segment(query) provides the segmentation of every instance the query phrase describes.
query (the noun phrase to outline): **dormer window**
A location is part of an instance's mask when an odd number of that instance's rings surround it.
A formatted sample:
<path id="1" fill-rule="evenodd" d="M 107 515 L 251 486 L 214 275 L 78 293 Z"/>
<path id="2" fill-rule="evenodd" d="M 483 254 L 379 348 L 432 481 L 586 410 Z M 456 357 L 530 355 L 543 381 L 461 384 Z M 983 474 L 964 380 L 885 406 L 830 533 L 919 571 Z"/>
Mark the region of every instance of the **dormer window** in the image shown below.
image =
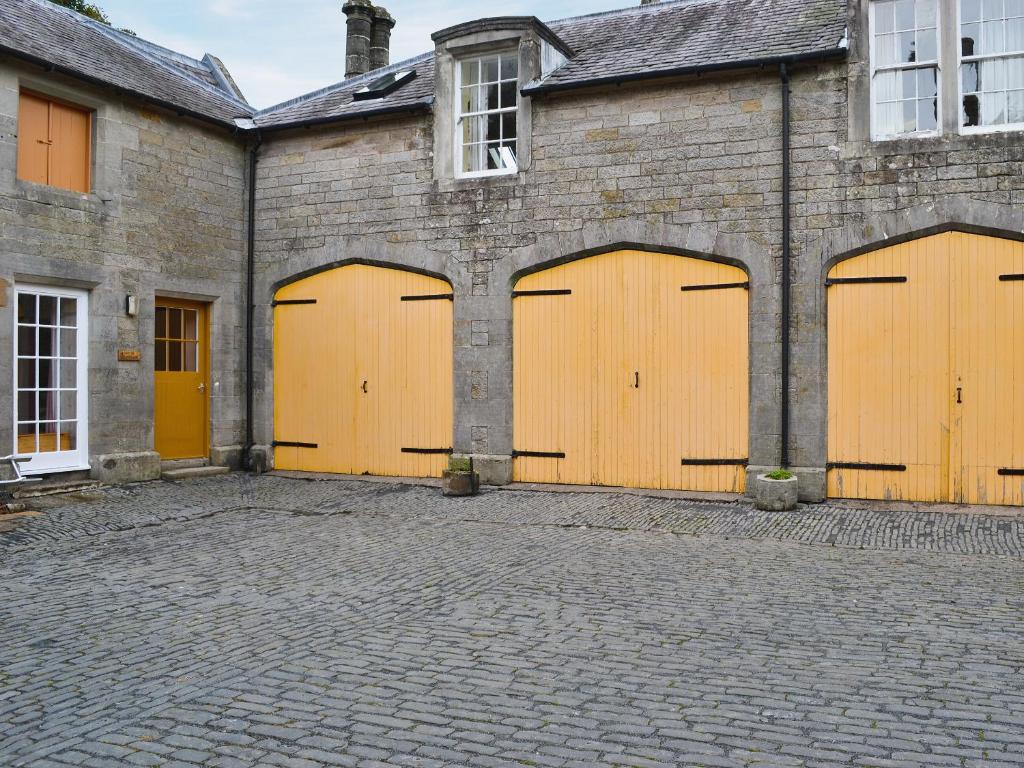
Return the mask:
<path id="1" fill-rule="evenodd" d="M 518 90 L 518 52 L 512 52 L 460 60 L 456 66 L 458 102 L 456 120 L 456 155 L 461 177 L 515 173 L 518 169 L 517 132 L 519 95 Z"/>

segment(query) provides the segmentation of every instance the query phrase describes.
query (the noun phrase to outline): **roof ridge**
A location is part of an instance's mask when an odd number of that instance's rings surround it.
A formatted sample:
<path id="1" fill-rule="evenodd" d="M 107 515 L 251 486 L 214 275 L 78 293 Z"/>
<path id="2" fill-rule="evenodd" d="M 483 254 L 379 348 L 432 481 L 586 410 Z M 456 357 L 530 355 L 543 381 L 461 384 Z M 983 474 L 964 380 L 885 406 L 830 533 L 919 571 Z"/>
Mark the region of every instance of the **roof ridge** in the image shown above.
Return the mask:
<path id="1" fill-rule="evenodd" d="M 158 48 L 187 63 L 192 63 L 199 69 L 208 69 L 202 62 L 184 54 L 135 35 L 130 35 L 115 28 L 97 21 L 85 15 L 47 0 L 29 0 L 39 6 L 68 15 L 77 23 L 82 23 L 111 39 L 132 49 L 166 71 L 193 84 L 230 101 L 237 105 L 252 111 L 252 106 L 234 95 L 201 79 L 174 67 L 147 48 Z"/>
<path id="2" fill-rule="evenodd" d="M 258 118 L 279 110 L 327 95 L 336 91 L 356 85 L 399 70 L 412 64 L 428 60 L 434 52 L 426 52 L 415 56 L 371 71 L 324 87 L 257 111 L 254 116 Z"/>

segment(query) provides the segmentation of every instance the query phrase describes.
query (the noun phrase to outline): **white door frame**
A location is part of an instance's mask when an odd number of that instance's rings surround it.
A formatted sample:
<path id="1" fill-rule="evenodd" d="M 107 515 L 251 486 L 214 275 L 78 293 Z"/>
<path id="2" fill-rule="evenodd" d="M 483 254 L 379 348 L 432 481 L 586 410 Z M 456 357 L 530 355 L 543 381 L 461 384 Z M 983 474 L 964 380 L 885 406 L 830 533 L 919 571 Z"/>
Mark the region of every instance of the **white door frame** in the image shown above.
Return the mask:
<path id="1" fill-rule="evenodd" d="M 13 363 L 12 367 L 13 393 L 13 453 L 31 460 L 21 466 L 25 474 L 38 474 L 89 469 L 88 430 L 89 423 L 88 404 L 88 349 L 89 341 L 88 318 L 88 292 L 80 290 L 18 283 L 14 287 L 13 338 Z M 73 392 L 76 406 L 75 449 L 66 451 L 19 453 L 19 362 L 34 360 L 35 366 L 33 395 L 40 389 L 39 368 L 39 318 L 32 324 L 19 327 L 19 307 L 22 296 L 55 297 L 60 307 L 60 298 L 76 299 L 76 328 L 60 327 L 55 335 L 57 339 L 54 360 L 58 361 L 55 373 L 56 382 L 57 419 L 60 419 L 61 393 Z M 35 354 L 23 357 L 19 348 L 21 331 L 30 327 L 35 334 Z M 61 357 L 60 334 L 74 332 L 76 336 L 75 357 Z M 61 390 L 60 365 L 75 365 L 75 387 Z M 36 412 L 37 431 L 42 416 Z"/>

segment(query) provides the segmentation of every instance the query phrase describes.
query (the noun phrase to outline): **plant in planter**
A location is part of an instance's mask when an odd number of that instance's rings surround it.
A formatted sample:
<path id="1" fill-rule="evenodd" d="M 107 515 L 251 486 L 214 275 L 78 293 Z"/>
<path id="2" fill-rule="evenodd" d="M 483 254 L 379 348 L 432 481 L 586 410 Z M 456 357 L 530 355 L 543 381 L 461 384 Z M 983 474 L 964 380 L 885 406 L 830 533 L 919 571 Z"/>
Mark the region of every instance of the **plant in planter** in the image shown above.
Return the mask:
<path id="1" fill-rule="evenodd" d="M 758 509 L 768 511 L 789 511 L 795 509 L 797 505 L 799 494 L 798 478 L 792 473 L 784 469 L 780 469 L 775 471 L 757 476 L 755 483 L 755 505 Z"/>
<path id="2" fill-rule="evenodd" d="M 449 468 L 443 472 L 442 481 L 442 487 L 443 495 L 459 497 L 476 495 L 479 490 L 479 474 L 474 471 L 472 457 L 456 457 L 449 458 Z"/>

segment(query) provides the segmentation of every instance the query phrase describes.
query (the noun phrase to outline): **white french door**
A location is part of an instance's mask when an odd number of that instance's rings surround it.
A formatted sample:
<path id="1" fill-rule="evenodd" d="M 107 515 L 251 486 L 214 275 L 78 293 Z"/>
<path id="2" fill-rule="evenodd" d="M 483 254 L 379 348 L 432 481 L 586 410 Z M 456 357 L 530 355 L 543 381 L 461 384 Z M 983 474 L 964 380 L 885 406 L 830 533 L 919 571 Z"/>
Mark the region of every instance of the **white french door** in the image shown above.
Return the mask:
<path id="1" fill-rule="evenodd" d="M 87 358 L 88 336 L 87 294 L 80 290 L 18 285 L 15 290 L 14 379 L 14 454 L 31 459 L 21 467 L 27 473 L 38 473 L 88 469 L 88 405 Z"/>

